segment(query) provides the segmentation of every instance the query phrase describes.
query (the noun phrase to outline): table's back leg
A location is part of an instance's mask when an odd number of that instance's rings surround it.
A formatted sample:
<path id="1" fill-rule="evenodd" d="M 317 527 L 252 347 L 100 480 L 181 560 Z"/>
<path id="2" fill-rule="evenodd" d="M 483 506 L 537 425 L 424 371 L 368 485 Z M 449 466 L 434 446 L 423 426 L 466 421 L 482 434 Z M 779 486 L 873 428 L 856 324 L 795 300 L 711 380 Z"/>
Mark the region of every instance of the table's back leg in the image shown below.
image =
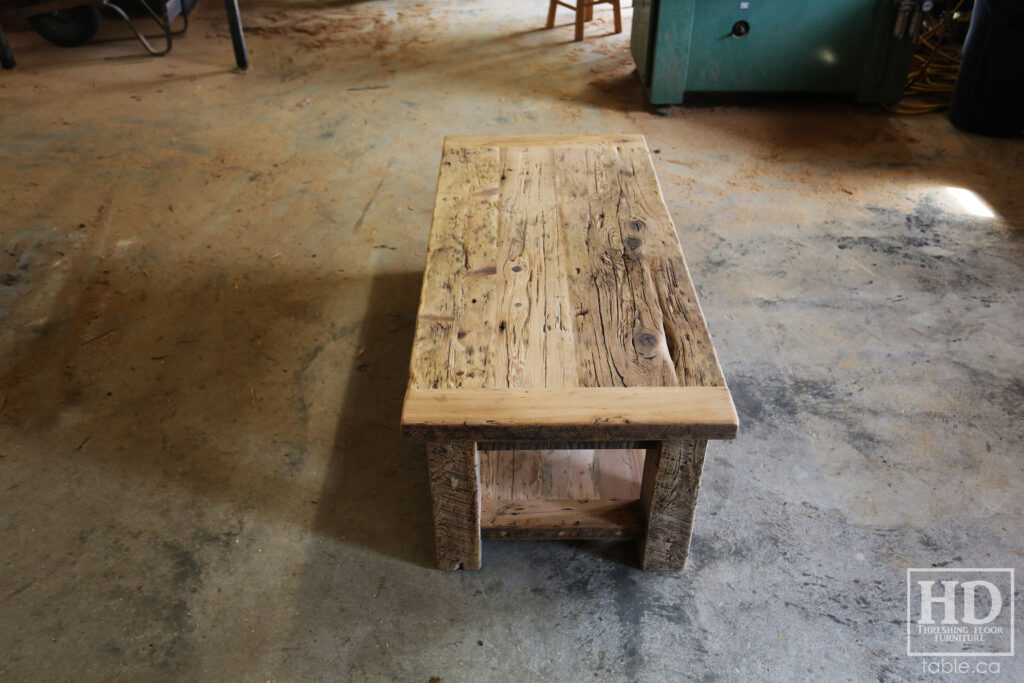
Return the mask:
<path id="1" fill-rule="evenodd" d="M 437 564 L 440 569 L 479 569 L 481 565 L 481 521 L 480 460 L 476 444 L 472 442 L 427 443 L 428 462 L 435 534 Z"/>
<path id="2" fill-rule="evenodd" d="M 648 449 L 645 461 L 641 497 L 646 525 L 644 537 L 641 543 L 641 567 L 647 570 L 678 570 L 684 566 L 688 552 L 700 480 L 707 444 L 707 440 L 664 441 Z"/>

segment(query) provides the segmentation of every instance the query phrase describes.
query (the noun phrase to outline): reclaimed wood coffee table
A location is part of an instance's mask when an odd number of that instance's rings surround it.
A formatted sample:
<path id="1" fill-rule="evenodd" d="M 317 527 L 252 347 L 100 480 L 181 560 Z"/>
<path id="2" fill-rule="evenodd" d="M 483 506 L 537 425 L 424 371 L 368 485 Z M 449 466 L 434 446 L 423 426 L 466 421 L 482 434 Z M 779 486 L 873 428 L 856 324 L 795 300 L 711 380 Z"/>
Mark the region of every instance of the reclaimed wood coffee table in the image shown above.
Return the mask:
<path id="1" fill-rule="evenodd" d="M 641 539 L 641 566 L 646 569 L 679 569 L 685 563 L 707 440 L 735 438 L 739 423 L 643 136 L 449 137 L 445 141 L 402 421 L 405 437 L 426 441 L 438 565 L 442 569 L 477 569 L 481 563 L 481 539 Z"/>

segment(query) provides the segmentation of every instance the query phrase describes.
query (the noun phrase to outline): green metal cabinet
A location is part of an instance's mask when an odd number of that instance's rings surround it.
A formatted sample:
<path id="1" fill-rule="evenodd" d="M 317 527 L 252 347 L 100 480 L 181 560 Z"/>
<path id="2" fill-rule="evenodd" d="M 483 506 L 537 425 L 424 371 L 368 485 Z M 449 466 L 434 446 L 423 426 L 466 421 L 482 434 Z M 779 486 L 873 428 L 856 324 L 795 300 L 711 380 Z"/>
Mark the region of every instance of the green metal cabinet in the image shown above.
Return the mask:
<path id="1" fill-rule="evenodd" d="M 911 38 L 892 38 L 897 5 L 891 0 L 634 0 L 631 41 L 631 52 L 652 104 L 679 104 L 688 92 L 849 92 L 862 102 L 896 102 L 903 89 L 915 43 Z"/>

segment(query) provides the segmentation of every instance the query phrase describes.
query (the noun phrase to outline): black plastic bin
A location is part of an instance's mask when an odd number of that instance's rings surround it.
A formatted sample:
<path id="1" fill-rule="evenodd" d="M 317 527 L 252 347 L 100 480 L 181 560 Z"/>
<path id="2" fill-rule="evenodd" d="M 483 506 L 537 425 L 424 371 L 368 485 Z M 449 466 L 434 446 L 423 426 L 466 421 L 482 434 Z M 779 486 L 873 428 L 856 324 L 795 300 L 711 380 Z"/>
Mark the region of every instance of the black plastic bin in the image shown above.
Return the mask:
<path id="1" fill-rule="evenodd" d="M 1024 0 L 976 0 L 971 22 L 965 43 L 954 94 L 949 112 L 949 119 L 957 127 L 967 131 L 991 136 L 1010 137 L 1024 134 Z"/>

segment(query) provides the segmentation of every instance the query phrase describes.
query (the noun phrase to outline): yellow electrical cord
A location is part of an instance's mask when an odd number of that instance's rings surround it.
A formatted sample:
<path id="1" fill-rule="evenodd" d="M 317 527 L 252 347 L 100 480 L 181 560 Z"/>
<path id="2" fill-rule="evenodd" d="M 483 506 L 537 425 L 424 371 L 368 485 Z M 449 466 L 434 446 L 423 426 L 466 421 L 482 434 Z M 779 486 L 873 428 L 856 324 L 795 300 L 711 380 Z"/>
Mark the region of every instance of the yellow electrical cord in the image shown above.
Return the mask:
<path id="1" fill-rule="evenodd" d="M 925 114 L 946 109 L 950 105 L 961 60 L 962 46 L 951 43 L 949 33 L 950 27 L 941 15 L 935 15 L 934 10 L 924 13 L 922 30 L 918 37 L 906 86 L 899 103 L 886 107 L 894 113 L 909 115 Z M 969 22 L 971 13 L 957 14 L 964 1 L 960 0 L 950 12 L 954 22 Z"/>

